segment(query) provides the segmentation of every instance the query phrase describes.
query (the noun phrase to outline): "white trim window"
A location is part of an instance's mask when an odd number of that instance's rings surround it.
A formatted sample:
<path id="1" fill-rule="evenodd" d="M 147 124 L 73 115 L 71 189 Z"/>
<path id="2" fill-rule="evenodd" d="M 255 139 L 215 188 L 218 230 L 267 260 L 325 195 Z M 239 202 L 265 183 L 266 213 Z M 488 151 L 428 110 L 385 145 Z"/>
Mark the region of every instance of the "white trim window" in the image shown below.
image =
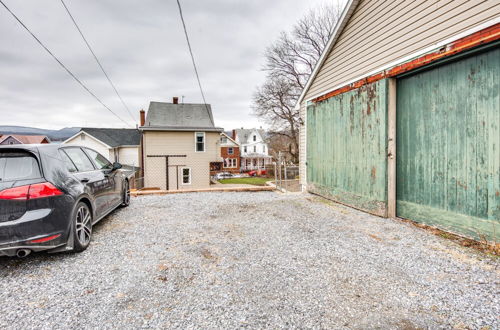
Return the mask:
<path id="1" fill-rule="evenodd" d="M 233 153 L 234 155 L 234 148 L 232 147 L 228 147 L 228 154 L 232 155 Z"/>
<path id="2" fill-rule="evenodd" d="M 235 158 L 225 158 L 223 162 L 224 168 L 237 168 L 237 159 Z"/>
<path id="3" fill-rule="evenodd" d="M 195 152 L 205 152 L 205 132 L 195 132 Z"/>
<path id="4" fill-rule="evenodd" d="M 181 168 L 182 181 L 182 185 L 191 185 L 191 168 L 187 167 L 182 167 L 184 168 Z"/>

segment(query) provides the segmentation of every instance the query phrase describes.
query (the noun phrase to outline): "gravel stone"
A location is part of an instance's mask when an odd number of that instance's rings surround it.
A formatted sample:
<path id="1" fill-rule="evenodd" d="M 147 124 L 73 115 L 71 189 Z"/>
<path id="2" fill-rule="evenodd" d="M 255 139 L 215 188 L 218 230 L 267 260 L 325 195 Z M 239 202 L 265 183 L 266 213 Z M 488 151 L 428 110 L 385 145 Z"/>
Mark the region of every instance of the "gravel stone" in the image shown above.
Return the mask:
<path id="1" fill-rule="evenodd" d="M 499 260 L 464 247 L 403 222 L 376 217 L 305 194 L 283 194 L 271 192 L 221 193 L 211 192 L 134 198 L 130 207 L 115 211 L 95 226 L 92 244 L 87 251 L 79 254 L 34 254 L 24 259 L 0 258 L 0 329 L 80 328 L 84 329 L 151 328 L 212 329 L 219 328 L 278 328 L 413 329 L 422 328 L 499 329 Z"/>

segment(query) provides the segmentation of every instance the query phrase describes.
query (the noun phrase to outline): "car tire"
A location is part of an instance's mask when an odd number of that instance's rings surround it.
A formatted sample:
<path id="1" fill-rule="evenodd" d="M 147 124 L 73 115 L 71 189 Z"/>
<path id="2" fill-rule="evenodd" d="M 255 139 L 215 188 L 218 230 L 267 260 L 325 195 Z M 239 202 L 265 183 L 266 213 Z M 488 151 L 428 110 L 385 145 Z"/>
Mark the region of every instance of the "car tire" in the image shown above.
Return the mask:
<path id="1" fill-rule="evenodd" d="M 128 207 L 130 204 L 130 190 L 129 183 L 130 182 L 126 181 L 124 183 L 124 189 L 122 198 L 122 202 L 121 206 L 124 207 Z"/>
<path id="2" fill-rule="evenodd" d="M 80 201 L 77 205 L 73 214 L 73 251 L 77 252 L 81 252 L 87 249 L 90 243 L 92 236 L 92 213 L 88 205 Z"/>

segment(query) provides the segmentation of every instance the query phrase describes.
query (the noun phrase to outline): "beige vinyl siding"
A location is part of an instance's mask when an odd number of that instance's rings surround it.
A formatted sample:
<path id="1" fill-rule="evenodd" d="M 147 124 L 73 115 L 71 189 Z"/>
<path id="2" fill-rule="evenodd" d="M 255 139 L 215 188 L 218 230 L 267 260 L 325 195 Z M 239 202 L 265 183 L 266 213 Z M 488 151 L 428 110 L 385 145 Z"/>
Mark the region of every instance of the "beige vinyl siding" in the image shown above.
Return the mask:
<path id="1" fill-rule="evenodd" d="M 304 119 L 304 124 L 300 127 L 299 134 L 299 172 L 300 184 L 305 186 L 307 184 L 306 161 L 306 138 L 307 130 L 306 132 L 307 123 L 305 122 L 307 117 L 306 112 L 306 108 L 305 103 L 302 103 L 300 109 L 300 117 Z"/>
<path id="2" fill-rule="evenodd" d="M 144 142 L 144 165 L 145 187 L 158 187 L 162 189 L 166 189 L 165 164 L 165 158 L 156 158 L 146 157 L 149 155 L 187 155 L 187 158 L 170 158 L 170 165 L 183 165 L 191 169 L 191 185 L 182 185 L 182 178 L 181 167 L 179 167 L 179 177 L 177 177 L 176 168 L 172 166 L 169 170 L 170 191 L 177 189 L 177 180 L 179 180 L 179 189 L 195 189 L 208 188 L 210 185 L 210 175 L 209 170 L 210 162 L 221 161 L 219 148 L 220 140 L 220 133 L 214 132 L 205 132 L 205 152 L 195 152 L 195 132 L 163 132 L 145 131 L 143 136 Z"/>
<path id="3" fill-rule="evenodd" d="M 365 75 L 390 63 L 408 56 L 500 16 L 500 1 L 468 1 L 464 0 L 408 1 L 401 0 L 395 1 L 383 1 L 363 0 L 358 6 L 340 36 L 305 96 L 305 100 L 322 94 L 336 87 L 341 87 L 354 79 Z"/>

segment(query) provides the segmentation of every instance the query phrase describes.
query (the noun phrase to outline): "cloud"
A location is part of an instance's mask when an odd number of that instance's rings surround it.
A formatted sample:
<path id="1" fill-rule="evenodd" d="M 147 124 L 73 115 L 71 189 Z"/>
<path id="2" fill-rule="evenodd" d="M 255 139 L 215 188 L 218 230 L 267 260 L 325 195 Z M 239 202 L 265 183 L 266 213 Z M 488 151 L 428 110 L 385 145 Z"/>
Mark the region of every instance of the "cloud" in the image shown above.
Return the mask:
<path id="1" fill-rule="evenodd" d="M 66 3 L 135 117 L 141 108 L 147 108 L 150 101 L 170 101 L 173 96 L 183 96 L 186 102 L 202 102 L 191 63 L 175 0 L 106 0 L 82 1 L 66 0 Z M 328 1 L 324 0 L 291 0 L 269 1 L 216 0 L 210 1 L 182 0 L 183 11 L 207 100 L 212 106 L 217 125 L 227 129 L 263 125 L 250 114 L 251 96 L 256 86 L 263 81 L 265 75 L 261 70 L 264 50 L 278 35 L 280 31 L 289 29 L 297 19 L 312 7 Z M 86 93 L 22 28 L 0 5 L 0 111 L 1 125 L 14 125 L 59 128 L 72 126 L 120 127 L 124 125 Z M 3 0 L 45 44 L 106 104 L 128 122 L 134 123 L 105 79 L 59 1 L 39 0 Z"/>

